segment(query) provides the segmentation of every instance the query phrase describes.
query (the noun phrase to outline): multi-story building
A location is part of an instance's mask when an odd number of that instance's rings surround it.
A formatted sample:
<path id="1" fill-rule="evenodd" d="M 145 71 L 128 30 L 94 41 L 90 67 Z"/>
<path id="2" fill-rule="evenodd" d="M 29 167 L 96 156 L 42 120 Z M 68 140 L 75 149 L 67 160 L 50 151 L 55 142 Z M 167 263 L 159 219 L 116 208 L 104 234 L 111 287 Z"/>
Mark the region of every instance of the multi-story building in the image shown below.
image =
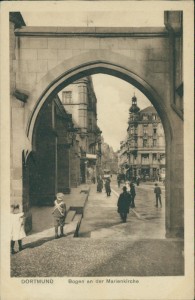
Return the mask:
<path id="1" fill-rule="evenodd" d="M 101 162 L 102 170 L 106 170 L 105 169 L 109 170 L 111 174 L 116 174 L 118 170 L 118 157 L 117 153 L 113 150 L 113 148 L 106 143 L 105 144 L 104 139 L 102 136 L 102 145 L 101 149 L 102 154 L 102 158 Z"/>
<path id="2" fill-rule="evenodd" d="M 132 99 L 132 104 L 129 110 L 129 116 L 127 132 L 127 136 L 125 140 L 121 142 L 120 146 L 119 157 L 119 168 L 121 171 L 126 173 L 126 178 L 131 179 L 139 175 L 141 178 L 158 180 L 160 179 L 164 179 L 165 175 L 165 139 L 163 127 L 160 119 L 154 107 L 150 106 L 142 110 L 138 107 L 137 102 L 137 98 L 134 96 Z"/>
<path id="3" fill-rule="evenodd" d="M 77 130 L 76 140 L 79 146 L 80 166 L 80 182 L 83 183 L 89 181 L 100 173 L 101 165 L 101 132 L 97 124 L 97 101 L 92 80 L 90 75 L 74 82 L 66 87 L 58 94 L 64 107 L 66 112 L 72 115 L 72 119 L 75 127 Z M 77 168 L 76 166 L 72 166 L 72 168 Z"/>

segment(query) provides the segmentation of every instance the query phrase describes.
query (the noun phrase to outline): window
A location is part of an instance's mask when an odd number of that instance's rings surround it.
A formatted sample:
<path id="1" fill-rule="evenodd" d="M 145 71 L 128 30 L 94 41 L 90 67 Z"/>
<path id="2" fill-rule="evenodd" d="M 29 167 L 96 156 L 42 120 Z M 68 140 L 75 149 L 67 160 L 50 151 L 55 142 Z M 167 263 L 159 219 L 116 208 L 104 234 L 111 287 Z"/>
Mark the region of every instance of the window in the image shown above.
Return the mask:
<path id="1" fill-rule="evenodd" d="M 62 94 L 62 103 L 65 104 L 71 104 L 72 102 L 72 91 L 63 91 Z"/>
<path id="2" fill-rule="evenodd" d="M 153 153 L 153 161 L 157 161 L 157 154 L 155 153 Z"/>
<path id="3" fill-rule="evenodd" d="M 147 147 L 147 139 L 143 139 L 143 147 Z"/>
<path id="4" fill-rule="evenodd" d="M 153 147 L 156 147 L 157 145 L 157 140 L 155 138 L 153 141 Z"/>
<path id="5" fill-rule="evenodd" d="M 147 134 L 147 125 L 143 125 L 143 134 Z"/>
<path id="6" fill-rule="evenodd" d="M 156 120 L 157 119 L 157 115 L 155 114 L 153 114 L 152 117 L 153 120 Z"/>
<path id="7" fill-rule="evenodd" d="M 143 154 L 141 155 L 142 161 L 142 163 L 148 163 L 149 161 L 149 154 Z"/>
<path id="8" fill-rule="evenodd" d="M 153 134 L 156 134 L 157 133 L 157 129 L 155 127 L 153 130 Z"/>
<path id="9" fill-rule="evenodd" d="M 143 115 L 143 120 L 148 120 L 148 116 L 147 115 Z"/>

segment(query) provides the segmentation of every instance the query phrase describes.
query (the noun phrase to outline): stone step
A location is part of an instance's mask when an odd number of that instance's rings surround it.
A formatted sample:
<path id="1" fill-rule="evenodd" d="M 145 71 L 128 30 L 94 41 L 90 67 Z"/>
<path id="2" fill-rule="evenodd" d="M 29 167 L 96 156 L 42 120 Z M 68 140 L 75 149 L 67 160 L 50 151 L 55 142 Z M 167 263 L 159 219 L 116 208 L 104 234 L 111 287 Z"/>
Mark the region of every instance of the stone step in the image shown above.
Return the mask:
<path id="1" fill-rule="evenodd" d="M 76 211 L 70 210 L 68 212 L 65 220 L 65 224 L 69 224 L 74 218 L 76 214 Z"/>
<path id="2" fill-rule="evenodd" d="M 74 218 L 69 224 L 65 225 L 64 230 L 67 235 L 67 237 L 77 237 L 78 235 L 78 233 L 80 225 L 82 219 L 82 215 L 80 214 L 76 214 Z"/>

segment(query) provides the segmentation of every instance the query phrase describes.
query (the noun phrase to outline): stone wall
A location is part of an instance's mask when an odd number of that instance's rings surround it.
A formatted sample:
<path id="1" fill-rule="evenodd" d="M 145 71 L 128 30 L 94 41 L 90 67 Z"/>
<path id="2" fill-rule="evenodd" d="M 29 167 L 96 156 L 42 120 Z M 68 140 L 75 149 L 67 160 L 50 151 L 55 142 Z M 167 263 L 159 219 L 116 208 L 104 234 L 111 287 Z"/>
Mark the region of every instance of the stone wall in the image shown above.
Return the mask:
<path id="1" fill-rule="evenodd" d="M 173 91 L 175 88 L 173 80 L 173 74 L 175 70 L 172 63 L 172 40 L 168 31 L 164 28 L 141 28 L 135 29 L 123 28 L 101 28 L 97 29 L 91 28 L 61 28 L 57 29 L 37 28 L 23 27 L 15 31 L 16 38 L 13 36 L 13 27 L 9 36 L 16 42 L 11 42 L 12 59 L 11 80 L 17 89 L 25 91 L 30 95 L 26 104 L 19 103 L 14 98 L 12 102 L 12 192 L 15 198 L 21 198 L 22 192 L 21 167 L 22 163 L 21 158 L 22 149 L 30 147 L 31 139 L 30 137 L 37 115 L 49 93 L 57 92 L 64 86 L 81 77 L 95 73 L 102 72 L 119 77 L 133 84 L 143 92 L 151 101 L 161 118 L 164 127 L 166 141 L 167 171 L 166 194 L 166 225 L 167 235 L 182 235 L 183 227 L 183 127 L 182 116 L 174 105 L 175 100 Z M 24 129 L 29 128 L 28 140 Z M 179 55 L 176 60 L 181 61 L 181 49 Z M 174 49 L 178 49 L 177 42 Z M 178 73 L 182 73 L 180 68 Z"/>

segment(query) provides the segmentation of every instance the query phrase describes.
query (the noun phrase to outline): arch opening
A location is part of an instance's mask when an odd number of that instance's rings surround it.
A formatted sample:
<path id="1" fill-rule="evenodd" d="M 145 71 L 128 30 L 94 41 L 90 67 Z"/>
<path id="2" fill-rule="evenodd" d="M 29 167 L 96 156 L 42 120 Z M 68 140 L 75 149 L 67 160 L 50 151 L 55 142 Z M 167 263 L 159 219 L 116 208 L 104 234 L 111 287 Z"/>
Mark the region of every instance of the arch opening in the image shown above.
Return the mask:
<path id="1" fill-rule="evenodd" d="M 36 120 L 42 108 L 52 98 L 61 90 L 75 81 L 80 79 L 84 77 L 96 74 L 105 74 L 110 75 L 123 80 L 134 86 L 138 89 L 147 97 L 154 107 L 159 115 L 162 122 L 165 134 L 166 142 L 171 140 L 172 136 L 172 132 L 169 120 L 165 112 L 164 104 L 162 100 L 155 90 L 150 87 L 144 80 L 136 75 L 125 68 L 121 67 L 111 64 L 103 62 L 95 62 L 80 66 L 72 70 L 67 72 L 60 75 L 55 79 L 51 82 L 48 82 L 47 88 L 43 91 L 36 104 L 30 119 L 27 130 L 30 140 L 32 140 L 34 128 L 35 128 Z M 165 151 L 166 155 L 168 153 Z"/>

